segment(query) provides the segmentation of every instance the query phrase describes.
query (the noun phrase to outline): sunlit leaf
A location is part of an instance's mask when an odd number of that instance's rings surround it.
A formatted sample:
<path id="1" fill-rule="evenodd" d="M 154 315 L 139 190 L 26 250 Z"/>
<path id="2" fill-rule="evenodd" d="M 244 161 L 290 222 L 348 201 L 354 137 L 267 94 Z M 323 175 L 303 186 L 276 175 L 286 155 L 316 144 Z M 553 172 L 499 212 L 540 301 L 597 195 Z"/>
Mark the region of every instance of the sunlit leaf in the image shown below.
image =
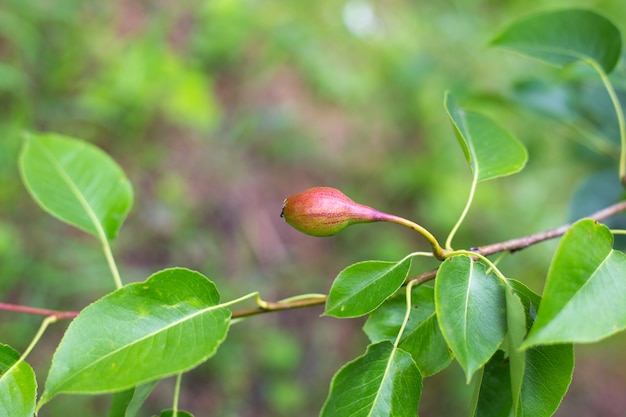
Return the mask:
<path id="1" fill-rule="evenodd" d="M 193 368 L 213 355 L 226 336 L 230 322 L 230 310 L 219 305 L 219 294 L 214 284 L 201 274 L 182 268 L 174 268 L 161 271 L 150 277 L 147 281 L 128 285 L 106 296 L 84 309 L 69 327 L 54 356 L 40 405 L 61 393 L 98 393 L 122 390 Z"/>
<path id="2" fill-rule="evenodd" d="M 61 220 L 77 227 L 99 238 L 110 240 L 115 237 L 132 205 L 132 188 L 123 171 L 106 153 L 89 143 L 55 134 L 39 134 L 31 133 L 26 135 L 26 140 L 23 147 L 20 160 L 20 168 L 25 185 L 35 200 L 44 210 Z"/>
<path id="3" fill-rule="evenodd" d="M 423 376 L 430 376 L 446 368 L 452 360 L 452 355 L 442 334 L 436 316 L 434 300 L 434 288 L 427 286 L 421 285 L 413 288 L 411 297 L 412 305 L 411 313 L 400 342 L 399 347 L 411 354 Z M 401 291 L 388 299 L 380 308 L 373 311 L 364 326 L 364 330 L 370 339 L 374 343 L 384 340 L 394 342 L 398 334 L 406 312 L 406 293 Z"/>
<path id="4" fill-rule="evenodd" d="M 611 73 L 620 58 L 622 43 L 620 31 L 610 20 L 590 10 L 576 9 L 568 9 L 539 13 L 517 20 L 492 41 L 493 45 L 505 47 L 527 56 L 541 60 L 554 65 L 561 66 L 580 60 L 592 60 L 598 63 L 606 73 Z"/>
<path id="5" fill-rule="evenodd" d="M 399 289 L 407 276 L 411 265 L 411 258 L 409 257 L 398 262 L 370 261 L 359 262 L 346 268 L 339 273 L 332 285 L 327 299 L 325 314 L 341 318 L 362 316 L 374 310 Z"/>
<path id="6" fill-rule="evenodd" d="M 422 385 L 422 378 L 410 354 L 394 347 L 389 341 L 383 341 L 369 346 L 365 354 L 342 367 L 334 377 L 331 384 L 330 392 L 321 413 L 321 417 L 339 417 L 400 416 L 404 417 L 417 416 L 417 411 Z"/>
<path id="7" fill-rule="evenodd" d="M 7 345 L 0 344 L 0 416 L 15 417 L 30 417 L 34 415 L 37 391 L 37 384 L 33 370 L 28 363 L 22 361 L 18 362 L 20 354 Z"/>
<path id="8" fill-rule="evenodd" d="M 527 160 L 527 152 L 523 144 L 491 119 L 479 113 L 464 110 L 457 104 L 455 99 L 450 94 L 446 93 L 444 104 L 455 131 L 458 140 L 464 152 L 466 159 L 475 178 L 479 182 L 516 173 L 523 169 Z"/>
<path id="9" fill-rule="evenodd" d="M 561 240 L 550 267 L 543 296 L 535 322 L 523 346 L 527 347 L 540 344 L 550 344 L 570 342 L 590 342 L 600 340 L 626 328 L 626 282 L 623 278 L 626 274 L 626 255 L 612 249 L 613 236 L 607 227 L 586 218 L 574 224 Z"/>
<path id="10" fill-rule="evenodd" d="M 483 263 L 473 261 L 469 256 L 462 255 L 448 258 L 438 270 L 435 287 L 436 310 L 442 332 L 457 360 L 465 372 L 468 383 L 475 371 L 485 364 L 496 351 L 506 333 L 505 295 L 503 286 L 495 275 L 487 273 L 487 268 Z"/>

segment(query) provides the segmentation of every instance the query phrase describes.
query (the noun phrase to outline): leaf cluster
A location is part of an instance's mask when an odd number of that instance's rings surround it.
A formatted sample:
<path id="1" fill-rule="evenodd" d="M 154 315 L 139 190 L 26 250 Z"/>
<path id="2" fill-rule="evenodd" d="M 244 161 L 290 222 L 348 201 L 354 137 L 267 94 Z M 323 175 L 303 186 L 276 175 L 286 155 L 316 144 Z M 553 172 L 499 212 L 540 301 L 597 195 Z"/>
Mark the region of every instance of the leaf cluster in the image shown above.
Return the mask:
<path id="1" fill-rule="evenodd" d="M 482 250 L 456 249 L 453 244 L 455 233 L 463 224 L 479 183 L 520 172 L 529 157 L 524 145 L 490 117 L 461 107 L 450 93 L 445 93 L 444 106 L 473 177 L 467 204 L 442 247 L 434 240 L 432 253 L 412 252 L 397 262 L 365 261 L 346 267 L 335 279 L 328 295 L 304 295 L 270 304 L 254 293 L 223 302 L 215 283 L 201 273 L 183 268 L 169 268 L 155 273 L 143 282 L 124 285 L 110 247 L 134 202 L 132 188 L 122 169 L 105 153 L 91 144 L 61 135 L 30 133 L 26 135 L 19 163 L 24 183 L 36 202 L 51 215 L 95 237 L 102 246 L 116 289 L 83 309 L 73 320 L 54 354 L 41 397 L 37 399 L 37 380 L 26 358 L 47 326 L 62 317 L 50 313 L 31 345 L 21 355 L 8 345 L 0 345 L 0 415 L 31 416 L 59 394 L 90 394 L 115 393 L 110 415 L 133 416 L 159 379 L 177 375 L 177 388 L 182 374 L 211 358 L 225 339 L 232 324 L 244 316 L 326 302 L 325 315 L 341 318 L 369 316 L 364 329 L 371 342 L 363 354 L 341 368 L 333 378 L 321 416 L 416 416 L 424 380 L 457 362 L 475 388 L 470 416 L 550 416 L 556 411 L 571 382 L 574 366 L 573 344 L 598 341 L 626 328 L 626 288 L 621 280 L 626 270 L 626 257 L 613 248 L 613 232 L 606 226 L 591 219 L 580 220 L 567 229 L 552 260 L 542 296 L 505 274 Z M 622 141 L 618 178 L 626 183 L 626 134 L 622 109 L 607 75 L 614 69 L 621 53 L 621 32 L 606 18 L 586 10 L 573 9 L 542 13 L 516 21 L 493 40 L 492 44 L 559 66 L 583 61 L 598 73 L 614 106 Z M 436 257 L 442 261 L 436 271 L 410 276 L 422 257 Z M 246 315 L 233 312 L 230 306 L 254 298 L 258 308 Z M 171 408 L 160 415 L 191 415 L 178 409 L 178 389 Z"/>

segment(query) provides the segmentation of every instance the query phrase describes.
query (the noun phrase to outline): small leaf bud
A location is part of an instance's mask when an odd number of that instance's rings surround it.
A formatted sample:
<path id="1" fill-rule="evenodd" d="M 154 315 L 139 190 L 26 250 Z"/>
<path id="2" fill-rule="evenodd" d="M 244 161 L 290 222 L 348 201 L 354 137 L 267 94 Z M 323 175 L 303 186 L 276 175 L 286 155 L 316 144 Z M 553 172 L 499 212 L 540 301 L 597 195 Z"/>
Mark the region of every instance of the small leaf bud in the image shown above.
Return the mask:
<path id="1" fill-rule="evenodd" d="M 394 217 L 378 211 L 370 207 L 355 202 L 337 189 L 328 187 L 314 187 L 284 200 L 281 215 L 289 225 L 302 232 L 314 236 L 331 236 L 338 233 L 351 224 L 373 222 L 389 220 Z"/>

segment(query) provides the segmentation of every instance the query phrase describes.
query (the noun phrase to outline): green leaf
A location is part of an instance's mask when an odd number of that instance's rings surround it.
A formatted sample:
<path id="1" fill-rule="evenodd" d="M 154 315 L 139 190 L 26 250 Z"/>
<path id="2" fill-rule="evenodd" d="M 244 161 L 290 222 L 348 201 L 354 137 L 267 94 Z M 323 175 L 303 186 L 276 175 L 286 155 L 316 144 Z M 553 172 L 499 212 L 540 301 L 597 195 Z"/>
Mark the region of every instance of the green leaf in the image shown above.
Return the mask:
<path id="1" fill-rule="evenodd" d="M 525 316 L 525 328 L 531 325 L 541 298 L 519 281 L 507 280 L 507 313 L 514 316 L 508 318 L 509 325 L 513 325 L 513 329 L 509 328 L 509 334 L 513 330 L 514 335 L 508 334 L 508 357 L 504 357 L 502 351 L 498 351 L 485 366 L 482 375 L 475 417 L 509 417 L 516 402 L 515 416 L 549 417 L 556 411 L 568 388 L 572 378 L 574 366 L 573 344 L 538 346 L 520 352 L 512 345 L 516 344 L 522 333 L 520 312 Z"/>
<path id="2" fill-rule="evenodd" d="M 572 343 L 563 345 L 539 346 L 526 350 L 525 372 L 519 402 L 515 414 L 517 416 L 549 417 L 554 414 L 567 391 L 572 379 L 574 367 L 574 351 Z"/>
<path id="3" fill-rule="evenodd" d="M 157 380 L 123 391 L 114 393 L 109 412 L 109 417 L 133 417 L 138 413 L 140 408 L 159 381 Z"/>
<path id="4" fill-rule="evenodd" d="M 219 294 L 214 284 L 201 274 L 182 268 L 174 268 L 161 271 L 151 276 L 147 281 L 128 285 L 106 296 L 87 307 L 73 320 L 54 355 L 51 367 L 39 407 L 56 395 L 62 393 L 99 393 L 123 390 L 141 384 L 191 369 L 211 357 L 225 338 L 230 324 L 230 310 L 219 305 Z"/>
<path id="5" fill-rule="evenodd" d="M 19 360 L 21 355 L 9 346 L 4 344 L 0 344 L 0 415 L 14 417 L 30 417 L 34 415 L 37 391 L 37 384 L 34 372 L 28 363 Z"/>
<path id="6" fill-rule="evenodd" d="M 574 348 L 572 344 L 563 344 L 547 346 L 536 346 L 525 351 L 525 370 L 518 404 L 515 412 L 516 416 L 550 417 L 555 413 L 566 394 L 573 377 L 574 365 Z"/>
<path id="7" fill-rule="evenodd" d="M 516 416 L 548 417 L 554 414 L 566 393 L 573 377 L 574 365 L 574 351 L 572 343 L 546 346 L 537 346 L 524 350 L 524 372 L 521 387 L 517 386 L 519 399 L 515 412 Z M 509 285 L 515 290 L 515 294 L 523 304 L 526 315 L 527 327 L 532 325 L 540 301 L 540 297 L 518 281 L 508 280 Z"/>
<path id="8" fill-rule="evenodd" d="M 600 340 L 626 328 L 626 282 L 623 278 L 626 272 L 626 255 L 612 249 L 613 236 L 607 227 L 590 219 L 586 219 L 575 223 L 561 239 L 549 270 L 543 297 L 538 311 L 536 320 L 523 347 L 527 347 L 540 344 L 551 344 L 569 342 L 590 342 Z"/>
<path id="9" fill-rule="evenodd" d="M 485 364 L 496 351 L 506 333 L 505 295 L 503 286 L 495 275 L 487 273 L 486 266 L 479 262 L 474 262 L 469 256 L 459 255 L 447 259 L 440 267 L 437 274 L 435 286 L 435 298 L 437 315 L 442 332 L 460 365 L 465 372 L 468 383 L 475 371 Z"/>
<path id="10" fill-rule="evenodd" d="M 473 417 L 509 417 L 512 409 L 512 399 L 510 375 L 510 370 L 508 360 L 504 356 L 504 351 L 498 350 L 485 365 L 483 372 L 478 374 L 481 375 L 480 384 L 478 390 L 478 397 Z"/>
<path id="11" fill-rule="evenodd" d="M 597 170 L 592 174 L 585 178 L 578 186 L 569 204 L 569 213 L 568 218 L 573 222 L 611 205 L 618 203 L 624 196 L 624 187 L 615 175 L 614 167 L 601 170 Z M 609 228 L 621 229 L 626 228 L 626 214 L 620 213 L 602 221 Z"/>
<path id="12" fill-rule="evenodd" d="M 514 289 L 515 294 L 518 296 L 523 305 L 526 316 L 526 328 L 529 330 L 536 317 L 539 306 L 541 302 L 541 297 L 526 286 L 526 285 L 519 281 L 512 279 L 508 279 L 507 284 Z"/>
<path id="13" fill-rule="evenodd" d="M 400 416 L 404 417 L 417 416 L 417 411 L 422 385 L 422 378 L 410 354 L 394 347 L 390 342 L 384 341 L 369 346 L 365 354 L 342 367 L 334 377 L 331 384 L 330 392 L 321 413 L 321 417 L 339 417 Z"/>
<path id="14" fill-rule="evenodd" d="M 27 135 L 21 154 L 20 165 L 23 180 L 27 188 L 35 200 L 42 208 L 53 216 L 101 239 L 112 240 L 116 235 L 132 205 L 132 188 L 123 171 L 110 157 L 97 147 L 82 141 L 54 134 L 39 134 L 31 133 Z"/>
<path id="15" fill-rule="evenodd" d="M 493 45 L 505 47 L 524 55 L 558 66 L 562 66 L 581 60 L 593 60 L 601 66 L 607 74 L 615 68 L 621 54 L 622 41 L 619 29 L 608 19 L 592 11 L 580 9 L 562 10 L 538 13 L 521 19 L 513 23 L 492 41 Z"/>
<path id="16" fill-rule="evenodd" d="M 554 414 L 563 398 L 571 381 L 574 367 L 573 345 L 540 346 L 526 350 L 525 369 L 524 376 L 519 394 L 519 401 L 514 416 L 548 417 Z M 503 355 L 502 351 L 498 351 L 485 366 L 480 383 L 479 396 L 474 417 L 507 417 L 511 415 L 514 394 L 511 387 L 510 368 L 510 362 Z"/>
<path id="17" fill-rule="evenodd" d="M 109 410 L 109 417 L 126 417 L 126 412 L 128 407 L 134 396 L 135 391 L 135 387 L 114 393 L 112 398 L 111 403 Z"/>
<path id="18" fill-rule="evenodd" d="M 447 92 L 443 103 L 454 128 L 458 140 L 464 152 L 466 159 L 475 178 L 478 182 L 509 175 L 521 171 L 527 162 L 527 151 L 523 144 L 491 119 L 479 113 L 464 110 L 459 107 L 455 99 Z"/>
<path id="19" fill-rule="evenodd" d="M 400 348 L 411 354 L 423 376 L 430 376 L 446 368 L 452 360 L 452 355 L 442 334 L 436 316 L 434 300 L 434 288 L 423 285 L 413 288 L 411 297 L 413 308 L 399 344 Z M 398 334 L 406 312 L 406 293 L 398 292 L 387 300 L 381 307 L 372 312 L 364 326 L 364 330 L 373 344 L 383 340 L 394 342 Z"/>
<path id="20" fill-rule="evenodd" d="M 358 317 L 369 313 L 378 307 L 389 297 L 399 289 L 407 276 L 411 265 L 411 258 L 408 257 L 398 262 L 372 261 L 360 262 L 347 267 L 338 274 L 330 290 L 327 300 L 325 314 L 339 318 Z"/>
<path id="21" fill-rule="evenodd" d="M 519 349 L 527 332 L 525 309 L 520 298 L 511 286 L 507 285 L 505 291 L 507 315 L 507 333 L 508 349 L 510 368 L 510 382 L 512 393 L 513 406 L 518 407 L 520 400 L 520 395 L 525 373 L 525 363 L 526 361 L 525 352 Z"/>

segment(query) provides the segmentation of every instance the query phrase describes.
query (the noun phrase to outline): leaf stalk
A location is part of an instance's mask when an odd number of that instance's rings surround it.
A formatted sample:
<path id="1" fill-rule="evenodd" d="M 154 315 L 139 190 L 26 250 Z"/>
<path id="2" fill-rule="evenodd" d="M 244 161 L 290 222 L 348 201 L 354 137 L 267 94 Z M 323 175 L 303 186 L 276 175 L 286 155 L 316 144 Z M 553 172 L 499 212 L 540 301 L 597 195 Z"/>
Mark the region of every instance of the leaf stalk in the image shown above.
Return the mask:
<path id="1" fill-rule="evenodd" d="M 426 238 L 432 247 L 432 252 L 435 257 L 440 260 L 444 260 L 446 252 L 441 246 L 435 237 L 426 229 L 418 224 L 414 222 L 398 216 L 388 215 L 390 216 L 384 220 L 391 222 L 402 225 L 406 227 L 410 228 L 419 233 Z"/>
<path id="2" fill-rule="evenodd" d="M 445 243 L 445 247 L 447 251 L 452 251 L 452 241 L 458 230 L 465 219 L 467 215 L 472 204 L 476 189 L 478 181 L 477 175 L 474 175 L 473 177 L 469 195 L 465 206 L 459 218 L 449 234 L 447 238 Z"/>

